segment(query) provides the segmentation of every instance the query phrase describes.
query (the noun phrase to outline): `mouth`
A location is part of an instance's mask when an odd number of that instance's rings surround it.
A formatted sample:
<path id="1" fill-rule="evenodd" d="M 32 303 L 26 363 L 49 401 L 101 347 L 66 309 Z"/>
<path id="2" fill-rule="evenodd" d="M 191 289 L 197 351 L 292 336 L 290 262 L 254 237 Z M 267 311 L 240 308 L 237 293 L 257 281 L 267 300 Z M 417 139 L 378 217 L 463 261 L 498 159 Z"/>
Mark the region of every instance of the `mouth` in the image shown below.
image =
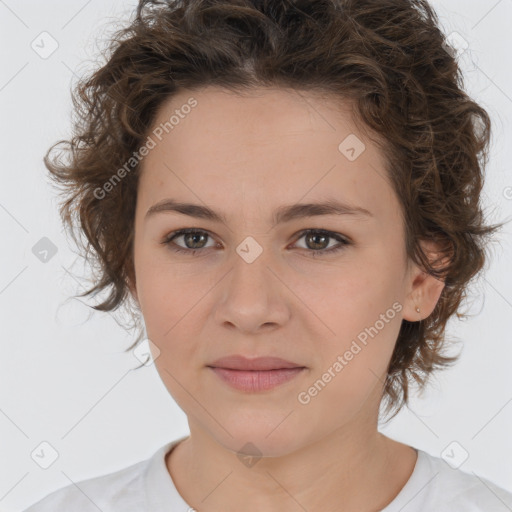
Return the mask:
<path id="1" fill-rule="evenodd" d="M 232 355 L 217 360 L 209 365 L 210 367 L 234 370 L 255 371 L 266 371 L 287 369 L 306 368 L 303 365 L 280 358 L 276 357 L 259 357 L 250 359 L 240 355 Z"/>
<path id="2" fill-rule="evenodd" d="M 210 367 L 212 370 L 221 380 L 237 390 L 248 392 L 258 392 L 270 390 L 293 379 L 306 370 L 306 367 L 298 368 L 278 369 L 258 371 L 259 370 L 237 370 L 222 368 Z"/>
<path id="3" fill-rule="evenodd" d="M 242 356 L 235 355 L 220 359 L 207 366 L 225 383 L 231 387 L 238 390 L 248 392 L 259 392 L 269 390 L 288 382 L 304 372 L 307 368 L 296 363 L 279 358 L 273 357 L 261 357 L 253 359 L 248 359 Z"/>

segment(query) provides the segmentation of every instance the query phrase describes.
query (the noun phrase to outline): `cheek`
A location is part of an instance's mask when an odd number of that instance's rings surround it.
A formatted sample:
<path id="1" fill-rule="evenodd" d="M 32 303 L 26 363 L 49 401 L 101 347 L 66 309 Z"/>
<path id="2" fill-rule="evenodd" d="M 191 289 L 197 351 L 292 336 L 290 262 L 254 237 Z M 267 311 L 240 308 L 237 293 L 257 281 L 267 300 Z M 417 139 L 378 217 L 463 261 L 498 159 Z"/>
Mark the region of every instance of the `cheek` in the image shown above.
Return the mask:
<path id="1" fill-rule="evenodd" d="M 324 338 L 319 347 L 320 359 L 301 391 L 301 404 L 308 404 L 304 406 L 309 416 L 337 423 L 342 423 L 355 415 L 365 404 L 374 403 L 376 408 L 379 402 L 387 371 L 401 323 L 399 303 L 395 303 L 395 307 L 383 308 L 382 317 L 350 307 L 342 313 L 332 317 L 336 336 Z"/>
<path id="2" fill-rule="evenodd" d="M 202 313 L 200 300 L 209 288 L 199 288 L 205 284 L 200 275 L 195 276 L 181 272 L 177 266 L 164 262 L 157 261 L 148 254 L 146 258 L 141 253 L 137 263 L 137 290 L 141 309 L 149 340 L 156 344 L 160 351 L 159 361 L 167 366 L 175 366 L 175 361 L 189 357 L 194 348 L 193 340 L 198 339 L 197 335 L 205 319 L 197 317 Z"/>
<path id="3" fill-rule="evenodd" d="M 188 305 L 192 303 L 194 296 L 194 286 L 190 284 L 195 280 L 192 276 L 185 276 L 176 265 L 171 264 L 165 260 L 161 253 L 165 251 L 161 248 L 154 250 L 143 248 L 135 254 L 135 263 L 137 290 L 139 301 L 146 325 L 150 329 L 160 336 L 176 323 L 178 318 L 186 313 Z"/>
<path id="4" fill-rule="evenodd" d="M 309 310 L 308 317 L 314 318 L 325 326 L 322 331 L 330 338 L 335 337 L 341 340 L 356 336 L 360 330 L 369 325 L 379 318 L 379 314 L 391 306 L 393 291 L 389 289 L 389 283 L 382 282 L 382 273 L 375 269 L 370 269 L 371 265 L 364 265 L 347 262 L 337 268 L 333 268 L 327 273 L 311 273 L 309 278 L 295 281 L 293 288 L 297 295 Z"/>
<path id="5" fill-rule="evenodd" d="M 350 389 L 353 385 L 367 387 L 375 384 L 378 377 L 385 373 L 394 348 L 402 320 L 401 313 L 402 308 L 400 291 L 395 283 L 400 281 L 394 279 L 392 269 L 387 273 L 373 265 L 365 265 L 366 270 L 354 268 L 345 271 L 324 281 L 321 287 L 316 286 L 304 287 L 300 295 L 315 313 L 315 323 L 321 320 L 323 334 L 319 341 L 320 363 L 315 376 L 320 377 L 326 372 L 336 373 L 338 382 L 344 380 L 343 388 Z M 344 368 L 337 372 L 332 368 L 338 360 L 338 371 L 341 364 Z M 330 379 L 327 374 L 324 379 Z M 338 357 L 343 358 L 340 363 Z"/>

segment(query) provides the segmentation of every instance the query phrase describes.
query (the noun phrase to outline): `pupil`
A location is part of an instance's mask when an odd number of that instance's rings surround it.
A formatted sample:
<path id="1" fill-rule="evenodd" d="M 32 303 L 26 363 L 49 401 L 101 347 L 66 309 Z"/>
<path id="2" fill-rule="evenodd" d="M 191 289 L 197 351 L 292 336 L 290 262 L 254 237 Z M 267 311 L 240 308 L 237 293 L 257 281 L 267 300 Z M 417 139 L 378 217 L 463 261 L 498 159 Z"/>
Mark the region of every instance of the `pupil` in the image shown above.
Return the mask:
<path id="1" fill-rule="evenodd" d="M 308 243 L 313 240 L 313 248 L 323 248 L 325 244 L 326 239 L 326 235 L 320 234 L 310 234 L 308 237 Z M 199 233 L 192 233 L 187 235 L 187 247 L 190 241 L 193 244 L 197 243 L 196 237 L 204 238 L 204 235 Z M 317 237 L 322 240 L 319 242 L 317 241 Z M 189 248 L 194 248 L 193 246 Z"/>
<path id="2" fill-rule="evenodd" d="M 318 237 L 324 240 L 324 243 L 326 238 L 327 238 L 326 235 L 320 234 L 310 234 L 309 236 L 310 241 L 312 238 L 313 240 L 317 238 Z M 318 244 L 316 242 L 312 242 L 314 246 L 316 243 L 317 247 L 315 248 L 322 248 L 323 244 L 322 243 Z M 320 247 L 317 246 L 320 245 Z"/>
<path id="3" fill-rule="evenodd" d="M 204 239 L 204 235 L 199 233 L 192 233 L 187 235 L 187 245 L 189 245 L 188 242 L 192 240 L 192 243 L 195 243 L 195 237 L 203 237 Z M 193 248 L 197 248 L 195 247 L 190 247 Z"/>

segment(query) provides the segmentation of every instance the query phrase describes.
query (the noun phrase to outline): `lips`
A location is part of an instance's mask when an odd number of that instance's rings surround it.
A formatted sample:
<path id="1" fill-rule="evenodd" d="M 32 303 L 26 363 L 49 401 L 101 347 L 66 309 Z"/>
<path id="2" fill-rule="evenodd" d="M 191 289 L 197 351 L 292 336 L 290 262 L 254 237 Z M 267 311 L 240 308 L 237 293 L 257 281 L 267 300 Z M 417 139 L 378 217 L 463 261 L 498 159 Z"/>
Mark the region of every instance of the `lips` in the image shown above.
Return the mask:
<path id="1" fill-rule="evenodd" d="M 261 357 L 250 359 L 240 355 L 233 355 L 216 360 L 207 366 L 215 368 L 221 368 L 234 370 L 255 371 L 261 371 L 296 368 L 304 368 L 303 365 L 276 357 Z"/>

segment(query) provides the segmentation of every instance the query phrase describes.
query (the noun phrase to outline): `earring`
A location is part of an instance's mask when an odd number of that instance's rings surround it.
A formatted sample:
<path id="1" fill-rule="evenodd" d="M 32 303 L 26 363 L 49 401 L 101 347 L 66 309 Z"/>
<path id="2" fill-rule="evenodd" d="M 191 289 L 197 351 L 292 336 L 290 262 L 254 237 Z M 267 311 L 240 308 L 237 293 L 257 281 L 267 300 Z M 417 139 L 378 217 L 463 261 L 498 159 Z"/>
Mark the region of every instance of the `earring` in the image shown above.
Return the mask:
<path id="1" fill-rule="evenodd" d="M 416 307 L 416 312 L 420 313 L 420 308 L 418 307 Z"/>

